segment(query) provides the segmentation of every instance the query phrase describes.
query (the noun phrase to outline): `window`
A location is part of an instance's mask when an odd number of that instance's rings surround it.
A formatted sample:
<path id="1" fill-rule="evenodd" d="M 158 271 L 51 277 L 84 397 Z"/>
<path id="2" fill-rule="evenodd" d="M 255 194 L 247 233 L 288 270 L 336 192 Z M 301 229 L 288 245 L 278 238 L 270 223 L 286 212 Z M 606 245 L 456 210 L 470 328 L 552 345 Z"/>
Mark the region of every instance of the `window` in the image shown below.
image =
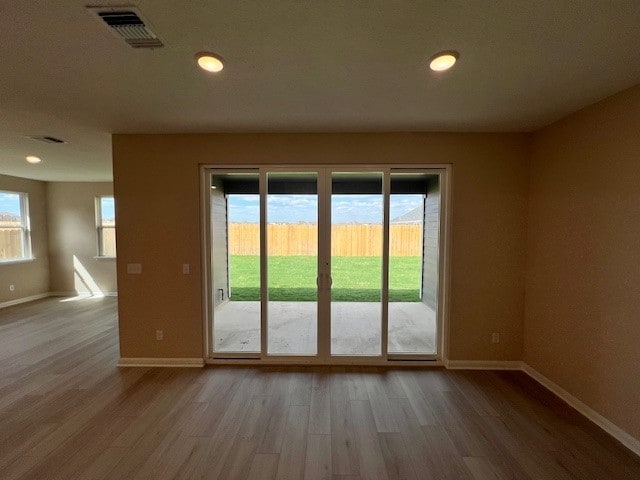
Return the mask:
<path id="1" fill-rule="evenodd" d="M 5 261 L 31 259 L 31 245 L 28 206 L 28 195 L 24 193 L 4 191 L 0 191 L 0 262 Z"/>
<path id="2" fill-rule="evenodd" d="M 115 224 L 115 204 L 113 196 L 101 196 L 96 198 L 96 219 L 98 238 L 98 255 L 105 257 L 116 257 Z"/>

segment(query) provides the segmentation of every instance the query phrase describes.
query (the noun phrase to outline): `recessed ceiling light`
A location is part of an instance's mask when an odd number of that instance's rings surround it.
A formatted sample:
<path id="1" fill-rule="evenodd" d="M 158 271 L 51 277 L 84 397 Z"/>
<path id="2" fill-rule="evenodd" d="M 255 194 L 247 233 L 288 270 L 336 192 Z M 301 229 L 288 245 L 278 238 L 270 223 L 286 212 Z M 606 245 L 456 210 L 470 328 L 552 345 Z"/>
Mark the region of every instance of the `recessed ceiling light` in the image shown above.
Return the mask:
<path id="1" fill-rule="evenodd" d="M 196 54 L 197 63 L 201 68 L 209 72 L 216 73 L 221 71 L 224 67 L 223 63 L 222 58 L 215 54 L 208 52 L 200 52 Z"/>
<path id="2" fill-rule="evenodd" d="M 35 156 L 26 156 L 25 158 L 28 163 L 35 164 L 39 163 L 42 161 L 39 157 Z"/>
<path id="3" fill-rule="evenodd" d="M 431 70 L 439 72 L 447 70 L 453 66 L 456 62 L 459 57 L 459 53 L 455 51 L 443 51 L 438 53 L 431 57 L 429 66 Z"/>

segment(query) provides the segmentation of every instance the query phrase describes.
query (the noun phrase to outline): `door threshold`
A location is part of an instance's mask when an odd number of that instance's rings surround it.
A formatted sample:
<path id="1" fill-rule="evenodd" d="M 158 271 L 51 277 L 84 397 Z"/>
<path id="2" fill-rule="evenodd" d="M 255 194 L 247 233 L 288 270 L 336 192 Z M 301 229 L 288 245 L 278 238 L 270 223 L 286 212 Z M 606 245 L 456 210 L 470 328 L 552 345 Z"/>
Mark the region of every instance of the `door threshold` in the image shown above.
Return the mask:
<path id="1" fill-rule="evenodd" d="M 359 367 L 444 367 L 445 363 L 441 360 L 435 359 L 424 359 L 420 360 L 412 359 L 397 359 L 364 361 L 352 359 L 334 359 L 330 361 L 313 360 L 305 361 L 298 358 L 290 360 L 282 359 L 268 359 L 244 358 L 208 358 L 204 361 L 207 365 L 266 366 L 295 366 L 308 367 L 323 366 L 340 367 L 344 366 Z"/>

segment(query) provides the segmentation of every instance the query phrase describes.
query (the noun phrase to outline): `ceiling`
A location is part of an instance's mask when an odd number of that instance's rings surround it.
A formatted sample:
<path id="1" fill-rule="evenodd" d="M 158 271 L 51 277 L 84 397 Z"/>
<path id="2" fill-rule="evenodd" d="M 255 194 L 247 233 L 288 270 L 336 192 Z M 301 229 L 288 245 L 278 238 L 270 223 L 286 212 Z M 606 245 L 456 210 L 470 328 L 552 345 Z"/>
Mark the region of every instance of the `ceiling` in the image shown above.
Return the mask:
<path id="1" fill-rule="evenodd" d="M 533 131 L 598 100 L 640 83 L 640 1 L 599 1 L 539 0 L 535 1 L 491 0 L 357 0 L 202 1 L 139 0 L 134 3 L 166 46 L 156 50 L 132 49 L 85 9 L 86 0 L 36 2 L 1 0 L 0 33 L 0 173 L 50 181 L 107 181 L 111 179 L 111 133 L 226 132 L 445 131 Z M 460 60 L 452 70 L 437 75 L 427 69 L 429 56 L 445 48 L 460 51 Z M 195 67 L 194 54 L 202 50 L 214 51 L 225 59 L 225 69 L 218 75 L 207 74 Z M 68 141 L 62 145 L 47 145 L 26 137 L 32 135 L 51 135 Z M 44 161 L 36 166 L 25 163 L 24 156 L 39 155 Z"/>

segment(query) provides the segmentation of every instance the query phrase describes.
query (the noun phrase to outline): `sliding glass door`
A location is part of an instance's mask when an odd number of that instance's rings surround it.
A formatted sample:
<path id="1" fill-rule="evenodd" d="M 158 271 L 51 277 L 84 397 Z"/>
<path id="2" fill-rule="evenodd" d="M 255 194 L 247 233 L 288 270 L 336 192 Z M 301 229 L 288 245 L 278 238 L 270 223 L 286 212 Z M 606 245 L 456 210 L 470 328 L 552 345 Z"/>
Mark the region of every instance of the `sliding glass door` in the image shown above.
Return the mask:
<path id="1" fill-rule="evenodd" d="M 273 356 L 283 355 L 314 356 L 319 352 L 317 342 L 318 302 L 317 282 L 318 274 L 318 172 L 267 172 L 266 216 L 267 298 L 267 354 Z"/>
<path id="2" fill-rule="evenodd" d="M 331 172 L 331 224 L 330 228 L 331 256 L 331 356 L 381 356 L 382 350 L 383 254 L 384 213 L 383 172 Z"/>
<path id="3" fill-rule="evenodd" d="M 442 248 L 441 244 L 444 170 L 381 168 L 262 168 L 211 169 L 206 171 L 208 222 L 208 268 L 209 349 L 214 358 L 250 358 L 273 362 L 378 364 L 395 359 L 436 359 L 440 353 L 442 306 Z"/>

